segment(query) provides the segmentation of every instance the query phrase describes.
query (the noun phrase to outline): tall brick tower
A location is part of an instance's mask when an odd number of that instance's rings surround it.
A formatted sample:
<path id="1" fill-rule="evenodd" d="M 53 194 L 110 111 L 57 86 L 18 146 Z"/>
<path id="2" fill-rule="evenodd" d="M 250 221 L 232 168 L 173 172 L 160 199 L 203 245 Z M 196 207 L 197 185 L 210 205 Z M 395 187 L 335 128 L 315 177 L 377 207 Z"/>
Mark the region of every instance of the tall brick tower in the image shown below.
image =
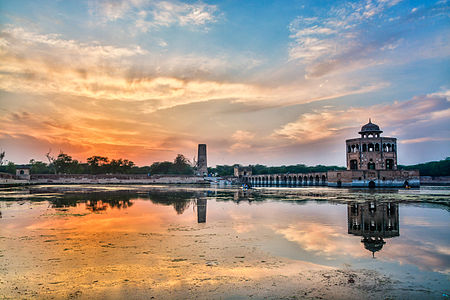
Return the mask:
<path id="1" fill-rule="evenodd" d="M 197 169 L 197 175 L 202 176 L 206 175 L 208 174 L 207 165 L 207 159 L 206 144 L 199 144 L 198 146 L 198 150 Z"/>

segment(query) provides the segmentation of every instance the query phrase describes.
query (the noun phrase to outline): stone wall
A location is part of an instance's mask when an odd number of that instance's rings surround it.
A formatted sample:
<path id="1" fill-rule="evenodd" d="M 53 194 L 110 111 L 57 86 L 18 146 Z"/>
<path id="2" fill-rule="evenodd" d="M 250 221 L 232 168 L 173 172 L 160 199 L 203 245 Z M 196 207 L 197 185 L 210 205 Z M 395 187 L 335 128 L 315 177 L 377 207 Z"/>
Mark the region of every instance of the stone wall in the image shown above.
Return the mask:
<path id="1" fill-rule="evenodd" d="M 421 184 L 430 185 L 450 185 L 450 176 L 420 176 L 420 180 Z"/>
<path id="2" fill-rule="evenodd" d="M 406 183 L 412 187 L 420 187 L 420 176 L 418 170 L 347 170 L 342 171 L 328 171 L 328 186 L 357 187 L 369 187 L 372 183 L 376 187 L 403 187 Z"/>
<path id="3" fill-rule="evenodd" d="M 31 176 L 30 180 L 21 180 L 13 178 L 0 178 L 0 185 L 40 184 L 199 184 L 208 183 L 203 177 L 184 175 L 154 175 L 150 176 L 138 174 L 126 174 L 104 175 L 78 174 L 57 175 L 53 174 L 35 174 Z"/>

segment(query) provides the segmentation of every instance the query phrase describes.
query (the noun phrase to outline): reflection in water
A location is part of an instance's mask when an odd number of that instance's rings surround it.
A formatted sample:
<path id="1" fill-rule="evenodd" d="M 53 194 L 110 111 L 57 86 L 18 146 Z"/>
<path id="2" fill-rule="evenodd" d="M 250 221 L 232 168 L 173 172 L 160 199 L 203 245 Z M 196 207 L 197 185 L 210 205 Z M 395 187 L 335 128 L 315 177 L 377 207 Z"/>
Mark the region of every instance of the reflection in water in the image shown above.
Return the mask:
<path id="1" fill-rule="evenodd" d="M 104 211 L 108 208 L 112 208 L 125 209 L 133 205 L 132 199 L 136 196 L 128 193 L 90 193 L 88 194 L 64 194 L 63 196 L 50 199 L 49 200 L 51 207 L 55 208 L 59 208 L 76 207 L 79 202 L 84 202 L 86 206 L 86 209 L 92 212 L 97 212 Z"/>
<path id="2" fill-rule="evenodd" d="M 133 205 L 133 202 L 130 201 L 130 199 L 123 200 L 113 199 L 106 199 L 104 200 L 90 200 L 86 201 L 86 209 L 91 210 L 89 211 L 96 212 L 105 211 L 108 207 L 111 208 L 125 209 Z"/>
<path id="3" fill-rule="evenodd" d="M 364 203 L 354 203 L 348 204 L 348 233 L 354 235 L 363 237 L 362 242 L 367 250 L 371 251 L 374 257 L 374 253 L 381 250 L 385 243 L 384 238 L 390 238 L 399 236 L 399 221 L 398 204 L 389 202 L 387 203 L 366 202 Z"/>
<path id="4" fill-rule="evenodd" d="M 178 214 L 182 214 L 188 208 L 195 198 L 196 193 L 192 192 L 182 191 L 171 192 L 169 193 L 165 191 L 149 191 L 148 195 L 151 201 L 156 204 L 172 205 L 177 213 Z"/>
<path id="5" fill-rule="evenodd" d="M 206 223 L 206 217 L 207 203 L 207 199 L 202 199 L 198 198 L 196 203 L 197 205 L 197 219 L 198 223 Z"/>

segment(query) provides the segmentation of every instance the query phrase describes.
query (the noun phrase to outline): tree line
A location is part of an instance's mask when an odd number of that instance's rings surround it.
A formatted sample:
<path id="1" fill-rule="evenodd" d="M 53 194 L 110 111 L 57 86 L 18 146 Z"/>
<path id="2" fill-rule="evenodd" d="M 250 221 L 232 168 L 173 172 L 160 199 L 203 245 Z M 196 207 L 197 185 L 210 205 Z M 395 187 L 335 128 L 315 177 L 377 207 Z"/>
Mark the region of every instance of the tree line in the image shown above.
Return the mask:
<path id="1" fill-rule="evenodd" d="M 112 159 L 102 156 L 92 156 L 87 159 L 86 163 L 79 162 L 66 153 L 61 152 L 56 158 L 51 157 L 47 152 L 48 163 L 31 159 L 28 165 L 31 167 L 30 174 L 167 174 L 190 175 L 195 174 L 195 167 L 183 154 L 178 154 L 173 162 L 168 161 L 160 162 L 156 162 L 149 166 L 145 166 L 141 167 L 137 166 L 131 161 L 127 159 Z M 258 164 L 256 165 L 251 165 L 252 174 L 256 175 L 269 174 L 324 172 L 331 170 L 345 170 L 346 167 L 317 165 L 315 166 L 308 166 L 301 164 L 284 166 L 267 166 Z M 444 160 L 436 161 L 413 165 L 398 165 L 399 169 L 412 170 L 417 168 L 422 176 L 450 176 L 450 156 Z M 234 173 L 234 165 L 218 165 L 213 168 L 208 168 L 208 173 L 220 176 L 232 176 Z M 12 162 L 5 163 L 5 151 L 0 151 L 0 172 L 15 174 L 16 170 L 16 165 Z"/>
<path id="2" fill-rule="evenodd" d="M 184 155 L 178 154 L 173 162 L 168 161 L 162 162 L 156 162 L 149 166 L 137 167 L 133 161 L 126 159 L 110 159 L 107 157 L 94 155 L 86 159 L 86 163 L 82 163 L 65 153 L 61 152 L 55 159 L 47 153 L 48 163 L 32 159 L 27 166 L 30 166 L 30 174 L 169 174 L 190 175 L 195 173 L 194 167 Z M 4 150 L 0 154 L 0 172 L 15 174 L 17 165 L 12 162 L 5 164 L 3 160 L 4 156 Z"/>
<path id="3" fill-rule="evenodd" d="M 399 165 L 399 168 L 407 170 L 411 170 L 418 169 L 419 171 L 421 176 L 450 176 L 450 157 L 447 157 L 445 160 L 435 161 L 420 164 L 412 165 L 407 166 Z"/>

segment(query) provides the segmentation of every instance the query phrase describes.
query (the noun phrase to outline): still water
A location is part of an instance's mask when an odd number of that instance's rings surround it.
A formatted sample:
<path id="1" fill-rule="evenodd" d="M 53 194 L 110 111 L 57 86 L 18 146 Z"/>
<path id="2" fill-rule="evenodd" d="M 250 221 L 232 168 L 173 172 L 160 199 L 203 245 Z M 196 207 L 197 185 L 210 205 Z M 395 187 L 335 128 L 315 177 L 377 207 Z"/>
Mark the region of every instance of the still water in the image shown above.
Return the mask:
<path id="1" fill-rule="evenodd" d="M 447 299 L 450 292 L 450 189 L 443 187 L 425 187 L 414 190 L 358 190 L 308 187 L 304 188 L 259 188 L 247 191 L 211 187 L 173 186 L 38 186 L 32 188 L 0 191 L 0 298 L 12 299 L 21 298 L 160 298 L 206 298 L 240 299 L 253 298 L 319 298 L 334 299 L 365 298 L 384 299 L 388 298 Z"/>

